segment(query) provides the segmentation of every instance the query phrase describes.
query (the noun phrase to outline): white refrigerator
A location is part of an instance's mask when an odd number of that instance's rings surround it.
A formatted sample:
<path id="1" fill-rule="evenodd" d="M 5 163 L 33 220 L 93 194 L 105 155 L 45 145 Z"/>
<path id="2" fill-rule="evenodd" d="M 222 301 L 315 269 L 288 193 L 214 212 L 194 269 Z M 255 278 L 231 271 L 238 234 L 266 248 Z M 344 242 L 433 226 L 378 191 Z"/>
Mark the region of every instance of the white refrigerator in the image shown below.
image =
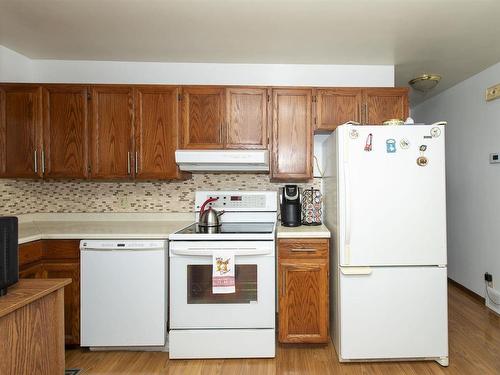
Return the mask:
<path id="1" fill-rule="evenodd" d="M 435 360 L 443 366 L 448 366 L 447 267 L 446 232 L 445 152 L 445 130 L 443 125 L 367 126 L 341 125 L 323 143 L 325 223 L 332 233 L 331 250 L 331 334 L 340 361 L 353 361 L 423 359 Z"/>

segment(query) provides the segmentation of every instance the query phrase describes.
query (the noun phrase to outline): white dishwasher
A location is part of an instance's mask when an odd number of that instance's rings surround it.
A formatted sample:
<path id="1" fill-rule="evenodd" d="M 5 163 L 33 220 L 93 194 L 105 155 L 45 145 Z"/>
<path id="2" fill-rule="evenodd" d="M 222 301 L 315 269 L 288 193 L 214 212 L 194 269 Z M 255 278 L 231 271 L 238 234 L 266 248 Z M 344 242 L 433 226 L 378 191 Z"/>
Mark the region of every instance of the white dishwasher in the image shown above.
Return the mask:
<path id="1" fill-rule="evenodd" d="M 82 240 L 80 244 L 81 256 L 81 346 L 94 348 L 125 347 L 162 347 L 166 345 L 167 326 L 167 281 L 168 241 L 164 240 Z"/>

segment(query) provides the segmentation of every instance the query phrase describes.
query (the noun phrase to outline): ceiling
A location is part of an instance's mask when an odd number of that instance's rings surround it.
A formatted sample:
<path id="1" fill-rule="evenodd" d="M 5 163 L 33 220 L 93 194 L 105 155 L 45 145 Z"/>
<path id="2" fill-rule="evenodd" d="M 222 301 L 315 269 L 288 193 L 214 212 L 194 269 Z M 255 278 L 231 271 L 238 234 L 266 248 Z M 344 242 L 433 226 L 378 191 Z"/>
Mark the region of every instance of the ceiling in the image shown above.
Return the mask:
<path id="1" fill-rule="evenodd" d="M 496 0 L 297 0 L 293 1 L 277 0 L 177 0 L 0 0 L 0 44 L 32 58 L 56 59 L 145 61 L 192 62 L 339 64 L 394 64 L 396 68 L 396 85 L 406 86 L 409 79 L 424 72 L 441 74 L 443 79 L 439 86 L 426 96 L 433 95 L 500 61 L 500 1 Z M 427 97 L 413 93 L 412 105 L 422 101 Z"/>

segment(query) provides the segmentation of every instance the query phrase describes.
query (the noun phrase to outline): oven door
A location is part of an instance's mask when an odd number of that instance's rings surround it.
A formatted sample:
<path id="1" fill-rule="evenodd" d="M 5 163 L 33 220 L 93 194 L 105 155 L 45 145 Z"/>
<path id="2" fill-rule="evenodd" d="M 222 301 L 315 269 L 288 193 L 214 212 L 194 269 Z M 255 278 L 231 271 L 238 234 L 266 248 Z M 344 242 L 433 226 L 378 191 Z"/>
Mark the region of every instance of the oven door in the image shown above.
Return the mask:
<path id="1" fill-rule="evenodd" d="M 177 329 L 244 328 L 275 328 L 275 260 L 274 241 L 221 241 L 205 242 L 171 241 L 170 249 L 170 329 Z M 212 294 L 212 256 L 214 250 L 226 250 L 232 252 L 235 256 L 235 276 L 236 292 L 229 294 Z"/>

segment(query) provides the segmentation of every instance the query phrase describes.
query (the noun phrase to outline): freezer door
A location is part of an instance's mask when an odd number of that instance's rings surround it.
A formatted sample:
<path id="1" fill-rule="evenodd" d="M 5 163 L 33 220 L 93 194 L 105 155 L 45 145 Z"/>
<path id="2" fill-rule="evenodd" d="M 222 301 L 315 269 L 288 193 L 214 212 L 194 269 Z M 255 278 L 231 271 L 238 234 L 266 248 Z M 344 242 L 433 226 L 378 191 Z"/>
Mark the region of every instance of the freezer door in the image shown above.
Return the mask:
<path id="1" fill-rule="evenodd" d="M 343 215 L 344 240 L 340 255 L 341 265 L 359 266 L 396 265 L 446 265 L 446 234 L 444 126 L 416 126 L 350 126 L 343 133 L 341 162 L 341 189 L 344 193 L 340 197 Z M 357 131 L 356 137 L 349 133 L 353 130 Z"/>
<path id="2" fill-rule="evenodd" d="M 340 273 L 340 357 L 344 360 L 367 359 L 430 358 L 448 357 L 447 310 L 447 268 L 431 267 L 379 267 L 377 268 L 367 268 L 358 272 L 348 272 L 342 267 Z"/>

